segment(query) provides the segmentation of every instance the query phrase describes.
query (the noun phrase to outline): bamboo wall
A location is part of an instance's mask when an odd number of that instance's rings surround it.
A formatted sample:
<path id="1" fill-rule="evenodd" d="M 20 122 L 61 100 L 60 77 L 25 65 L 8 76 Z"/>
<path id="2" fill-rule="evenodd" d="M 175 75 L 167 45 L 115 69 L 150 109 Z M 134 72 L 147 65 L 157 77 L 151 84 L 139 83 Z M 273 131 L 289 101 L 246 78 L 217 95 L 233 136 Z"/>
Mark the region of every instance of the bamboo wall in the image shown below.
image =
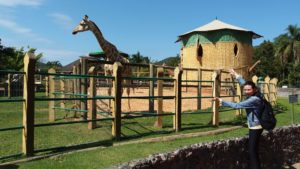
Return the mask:
<path id="1" fill-rule="evenodd" d="M 249 79 L 249 75 L 247 71 L 248 67 L 252 65 L 253 49 L 251 44 L 242 43 L 238 42 L 219 42 L 215 43 L 205 43 L 201 44 L 203 51 L 203 57 L 197 57 L 198 46 L 196 45 L 185 47 L 181 50 L 181 61 L 183 68 L 192 68 L 213 69 L 223 69 L 236 68 L 237 72 L 243 75 L 247 79 Z M 190 72 L 187 77 L 185 73 L 183 75 L 183 79 L 196 79 L 198 73 Z M 202 74 L 204 80 L 211 80 L 211 72 L 206 72 Z M 235 44 L 238 48 L 238 52 L 235 56 L 234 49 Z M 225 76 L 221 78 L 224 80 L 231 77 Z"/>

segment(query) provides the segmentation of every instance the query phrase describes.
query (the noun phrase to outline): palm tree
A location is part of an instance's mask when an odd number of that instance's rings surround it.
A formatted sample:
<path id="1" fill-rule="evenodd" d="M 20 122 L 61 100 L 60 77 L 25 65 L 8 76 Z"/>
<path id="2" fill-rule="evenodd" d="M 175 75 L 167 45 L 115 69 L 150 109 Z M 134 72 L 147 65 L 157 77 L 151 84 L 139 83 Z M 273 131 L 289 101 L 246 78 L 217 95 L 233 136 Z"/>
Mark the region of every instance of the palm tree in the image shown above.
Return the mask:
<path id="1" fill-rule="evenodd" d="M 289 69 L 287 66 L 289 65 L 288 63 L 294 62 L 299 63 L 300 59 L 300 28 L 296 25 L 289 25 L 286 30 L 288 32 L 286 33 L 278 36 L 274 41 L 274 45 L 276 50 L 275 55 L 279 58 L 281 65 L 282 79 L 283 81 L 288 73 Z"/>
<path id="2" fill-rule="evenodd" d="M 289 25 L 287 29 L 287 34 L 289 41 L 285 49 L 288 54 L 291 55 L 294 60 L 294 61 L 299 62 L 300 58 L 300 28 L 296 25 Z"/>

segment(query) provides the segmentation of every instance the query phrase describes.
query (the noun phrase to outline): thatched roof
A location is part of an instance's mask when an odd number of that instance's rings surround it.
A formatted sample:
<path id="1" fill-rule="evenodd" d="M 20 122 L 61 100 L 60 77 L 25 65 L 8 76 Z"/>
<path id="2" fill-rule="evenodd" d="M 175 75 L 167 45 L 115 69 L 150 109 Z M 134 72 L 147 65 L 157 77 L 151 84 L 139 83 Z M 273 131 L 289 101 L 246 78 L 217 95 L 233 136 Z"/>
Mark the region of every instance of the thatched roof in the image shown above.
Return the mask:
<path id="1" fill-rule="evenodd" d="M 262 37 L 262 36 L 254 32 L 243 28 L 228 24 L 216 19 L 211 22 L 207 24 L 197 28 L 191 31 L 190 31 L 178 36 L 178 40 L 176 41 L 180 41 L 182 38 L 182 37 L 195 32 L 207 32 L 211 31 L 227 29 L 231 30 L 235 30 L 239 31 L 248 32 L 252 33 L 253 36 L 251 37 L 254 39 Z"/>

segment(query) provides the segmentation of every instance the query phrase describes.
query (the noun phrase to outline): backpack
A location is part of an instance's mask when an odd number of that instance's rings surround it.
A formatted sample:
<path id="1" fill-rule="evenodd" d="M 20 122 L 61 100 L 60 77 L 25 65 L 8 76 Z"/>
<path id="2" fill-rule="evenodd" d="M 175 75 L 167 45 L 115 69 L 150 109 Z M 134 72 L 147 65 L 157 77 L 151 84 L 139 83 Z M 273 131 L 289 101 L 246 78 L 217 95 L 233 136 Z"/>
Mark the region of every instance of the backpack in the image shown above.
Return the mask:
<path id="1" fill-rule="evenodd" d="M 261 124 L 262 128 L 268 131 L 270 131 L 274 129 L 276 125 L 277 120 L 276 120 L 274 111 L 273 110 L 272 105 L 264 98 L 262 98 L 260 97 L 261 100 L 263 105 L 262 107 L 260 116 L 258 116 L 258 118 Z"/>

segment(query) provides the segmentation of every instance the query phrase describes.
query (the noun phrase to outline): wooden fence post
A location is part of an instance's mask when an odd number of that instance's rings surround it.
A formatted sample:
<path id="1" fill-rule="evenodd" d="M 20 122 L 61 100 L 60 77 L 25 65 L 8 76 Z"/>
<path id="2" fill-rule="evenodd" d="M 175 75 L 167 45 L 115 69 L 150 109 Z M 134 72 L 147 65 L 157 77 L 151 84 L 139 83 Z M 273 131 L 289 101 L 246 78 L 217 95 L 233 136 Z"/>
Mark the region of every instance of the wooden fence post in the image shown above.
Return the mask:
<path id="1" fill-rule="evenodd" d="M 182 72 L 183 72 L 181 68 L 177 67 L 176 68 L 174 72 L 175 79 L 174 83 L 175 101 L 175 116 L 173 116 L 173 127 L 175 130 L 177 132 L 181 130 L 181 115 L 182 107 L 181 96 L 182 76 Z"/>
<path id="2" fill-rule="evenodd" d="M 120 139 L 121 135 L 121 108 L 122 90 L 121 82 L 122 80 L 122 67 L 121 63 L 117 62 L 115 62 L 113 66 L 113 75 L 115 78 L 115 80 L 113 82 L 113 91 L 114 95 L 113 108 L 112 115 L 114 119 L 113 118 L 112 125 L 112 135 L 118 140 Z"/>
<path id="3" fill-rule="evenodd" d="M 95 99 L 91 99 L 90 101 L 89 99 L 88 114 L 88 120 L 95 120 L 96 118 L 96 101 Z M 90 77 L 89 88 L 89 94 L 91 98 L 94 98 L 96 95 L 96 78 L 94 77 Z M 90 121 L 92 122 L 88 122 L 88 129 L 92 129 L 96 128 L 96 121 Z M 89 69 L 88 74 L 94 76 L 96 75 L 95 67 L 93 66 Z"/>
<path id="4" fill-rule="evenodd" d="M 71 82 L 72 86 L 72 91 L 71 92 L 75 93 L 73 94 L 78 94 L 77 89 L 77 82 L 76 84 L 77 80 L 75 77 L 73 80 L 72 78 L 72 84 Z M 74 65 L 72 69 L 72 74 L 75 75 L 77 70 L 76 71 L 76 66 Z M 76 100 L 75 101 L 74 99 L 73 104 L 76 105 Z M 75 95 L 72 97 L 77 97 Z"/>
<path id="5" fill-rule="evenodd" d="M 59 80 L 60 84 L 60 94 L 61 92 L 60 96 L 61 98 L 65 98 L 65 94 L 66 90 L 65 86 L 66 80 L 65 79 L 61 79 Z M 65 107 L 65 100 L 61 100 L 60 104 L 60 108 L 64 109 Z"/>
<path id="6" fill-rule="evenodd" d="M 269 91 L 270 83 L 270 78 L 268 75 L 266 78 L 265 76 L 264 83 L 264 94 L 267 101 L 271 101 L 270 96 L 270 89 Z"/>
<path id="7" fill-rule="evenodd" d="M 252 78 L 252 81 L 257 85 L 258 78 L 255 74 Z"/>
<path id="8" fill-rule="evenodd" d="M 9 73 L 8 76 L 8 86 L 7 90 L 8 88 L 8 93 L 7 94 L 8 98 L 11 98 L 12 94 L 12 74 Z"/>
<path id="9" fill-rule="evenodd" d="M 154 125 L 155 127 L 162 128 L 162 116 L 160 116 L 163 112 L 163 98 L 158 98 L 157 101 L 157 116 L 158 114 L 156 121 Z M 163 96 L 163 80 L 157 80 L 157 95 L 158 97 Z M 162 67 L 158 67 L 160 68 L 157 68 L 157 76 L 158 78 L 162 78 L 164 73 L 164 71 Z"/>
<path id="10" fill-rule="evenodd" d="M 201 92 L 202 86 L 202 82 L 198 82 L 197 93 L 197 97 L 199 97 L 197 100 L 197 109 L 199 110 L 201 109 L 201 105 L 202 97 L 201 99 L 202 94 L 202 90 Z M 200 81 L 202 80 L 202 71 L 200 67 L 198 70 L 198 73 L 197 80 Z"/>
<path id="11" fill-rule="evenodd" d="M 242 91 L 240 83 L 237 83 L 236 96 L 237 96 L 236 99 L 237 97 L 236 102 L 240 102 L 241 101 L 243 96 L 242 95 Z M 237 109 L 236 112 L 236 116 L 238 116 L 242 115 L 242 111 L 244 110 L 240 109 Z"/>
<path id="12" fill-rule="evenodd" d="M 48 85 L 49 83 L 48 87 L 49 93 L 48 95 L 50 99 L 52 99 L 56 96 L 54 95 L 55 89 L 55 82 L 54 77 L 56 76 L 50 75 L 49 74 L 48 81 Z M 49 100 L 48 104 L 49 120 L 50 122 L 54 122 L 55 120 L 55 108 L 54 110 L 55 105 L 55 101 L 53 100 Z M 48 73 L 56 73 L 55 69 L 51 68 L 48 71 Z"/>
<path id="13" fill-rule="evenodd" d="M 76 94 L 80 94 L 81 92 L 81 80 L 80 78 L 76 78 L 75 82 L 76 80 L 76 88 L 77 86 L 76 90 Z M 77 75 L 80 75 L 81 73 L 81 63 L 80 63 L 75 67 L 77 67 L 76 72 Z M 75 100 L 75 103 L 82 111 L 81 102 L 80 100 Z M 78 96 L 76 97 L 80 97 L 82 96 Z"/>
<path id="14" fill-rule="evenodd" d="M 49 78 L 47 75 L 45 78 L 45 96 L 48 97 L 49 95 Z"/>
<path id="15" fill-rule="evenodd" d="M 220 93 L 221 77 L 220 70 L 215 70 L 212 76 L 212 78 L 214 83 L 213 86 L 213 97 L 220 97 Z M 216 126 L 219 126 L 219 100 L 218 102 L 217 100 L 213 102 L 213 115 L 212 124 Z"/>
<path id="16" fill-rule="evenodd" d="M 155 81 L 151 80 L 149 82 L 149 96 L 152 97 L 154 96 L 154 82 Z M 149 98 L 149 112 L 154 112 L 154 100 L 153 98 Z M 149 77 L 152 78 L 154 77 L 154 68 L 153 64 L 149 64 Z"/>
<path id="17" fill-rule="evenodd" d="M 277 104 L 277 85 L 278 79 L 276 78 L 272 78 L 272 80 L 270 80 L 270 96 L 271 100 L 270 101 L 273 106 Z"/>
<path id="18" fill-rule="evenodd" d="M 87 78 L 81 78 L 80 81 L 81 85 L 80 83 L 81 89 L 81 94 L 87 94 Z M 87 62 L 86 58 L 82 58 L 80 59 L 81 65 L 81 73 L 82 75 L 86 75 L 87 74 L 87 70 L 86 63 Z M 82 100 L 80 101 L 81 107 L 80 105 L 81 110 L 87 110 L 87 100 Z M 83 114 L 83 119 L 87 119 L 87 114 L 85 111 Z M 87 96 L 82 96 L 85 97 Z"/>
<path id="19" fill-rule="evenodd" d="M 26 53 L 25 57 L 24 58 L 24 69 L 25 75 L 24 75 L 23 96 L 24 100 L 23 105 L 23 123 L 24 129 L 23 127 L 22 142 L 22 149 L 24 154 L 28 156 L 32 156 L 34 153 L 34 117 L 35 105 L 34 107 L 35 99 L 35 86 L 34 80 L 35 66 L 36 60 L 34 54 L 30 53 Z"/>

